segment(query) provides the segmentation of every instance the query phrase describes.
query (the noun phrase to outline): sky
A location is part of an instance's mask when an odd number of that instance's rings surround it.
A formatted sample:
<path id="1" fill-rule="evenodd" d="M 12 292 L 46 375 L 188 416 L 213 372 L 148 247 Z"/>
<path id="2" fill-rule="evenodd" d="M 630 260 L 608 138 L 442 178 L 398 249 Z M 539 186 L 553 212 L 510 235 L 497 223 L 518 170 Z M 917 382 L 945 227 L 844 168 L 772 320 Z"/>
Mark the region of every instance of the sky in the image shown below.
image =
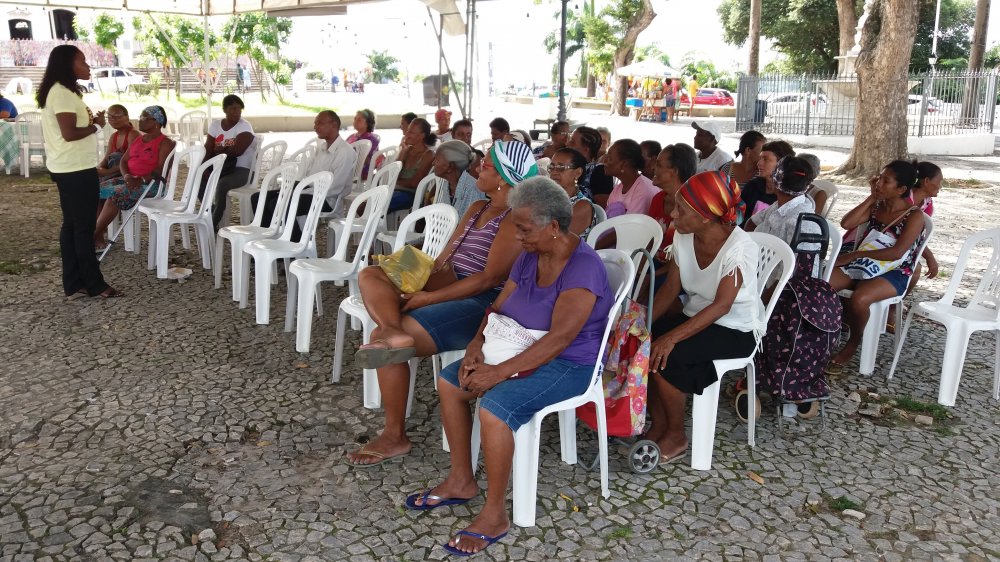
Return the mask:
<path id="1" fill-rule="evenodd" d="M 327 71 L 331 68 L 364 66 L 365 54 L 374 50 L 386 50 L 401 60 L 399 67 L 404 76 L 436 74 L 438 67 L 437 42 L 425 8 L 417 0 L 392 0 L 385 2 L 350 6 L 346 16 L 295 18 L 293 38 L 285 55 L 307 61 L 315 69 Z M 492 45 L 493 83 L 499 90 L 512 83 L 520 87 L 549 83 L 556 57 L 545 52 L 541 42 L 548 33 L 558 29 L 559 0 L 479 0 L 477 33 L 479 80 L 484 86 L 490 82 L 489 64 Z M 652 0 L 657 16 L 639 38 L 638 46 L 656 43 L 676 66 L 686 57 L 710 60 L 722 69 L 739 70 L 746 67 L 747 49 L 726 44 L 723 40 L 717 10 L 722 0 Z M 463 38 L 446 38 L 445 51 L 454 75 L 461 76 L 463 61 Z M 1000 42 L 1000 8 L 991 9 L 988 44 Z M 761 66 L 776 56 L 764 43 L 761 50 Z M 569 63 L 568 74 L 574 74 L 580 61 L 578 56 Z M 584 0 L 570 0 L 570 6 L 578 6 Z M 598 10 L 609 0 L 597 0 Z M 458 0 L 460 9 L 464 11 L 464 0 Z"/>

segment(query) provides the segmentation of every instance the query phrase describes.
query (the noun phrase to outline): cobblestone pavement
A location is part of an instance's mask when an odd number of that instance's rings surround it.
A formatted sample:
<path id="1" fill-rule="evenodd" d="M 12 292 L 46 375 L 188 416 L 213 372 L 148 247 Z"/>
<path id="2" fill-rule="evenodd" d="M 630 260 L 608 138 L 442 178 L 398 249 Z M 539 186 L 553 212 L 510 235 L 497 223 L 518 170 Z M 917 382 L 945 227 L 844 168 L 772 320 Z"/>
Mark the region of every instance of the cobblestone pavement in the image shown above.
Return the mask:
<path id="1" fill-rule="evenodd" d="M 351 366 L 340 384 L 329 382 L 336 307 L 344 289 L 325 289 L 325 315 L 314 322 L 312 354 L 297 355 L 292 334 L 282 332 L 284 285 L 274 288 L 271 326 L 255 325 L 252 309 L 240 310 L 230 299 L 228 285 L 216 291 L 194 252 L 176 246 L 170 260 L 196 270 L 187 283 L 161 281 L 145 269 L 145 258 L 114 250 L 103 267 L 109 280 L 128 294 L 124 299 L 65 302 L 60 292 L 58 262 L 35 274 L 0 275 L 0 354 L 5 357 L 0 384 L 0 560 L 437 560 L 448 556 L 439 546 L 481 506 L 481 498 L 466 506 L 417 514 L 401 509 L 404 496 L 438 482 L 450 463 L 441 448 L 437 401 L 426 365 L 418 375 L 418 394 L 409 424 L 415 450 L 401 461 L 370 469 L 352 469 L 343 462 L 344 450 L 375 435 L 381 414 L 362 408 L 359 372 Z M 756 449 L 746 446 L 746 431 L 726 402 L 720 405 L 713 469 L 706 472 L 691 471 L 688 458 L 641 476 L 631 472 L 619 447 L 611 448 L 611 498 L 601 499 L 597 474 L 559 461 L 556 422 L 550 418 L 543 433 L 536 528 L 517 528 L 480 558 L 500 560 L 1000 560 L 999 406 L 991 399 L 993 339 L 977 335 L 971 342 L 957 404 L 929 427 L 887 412 L 877 418 L 856 413 L 880 410 L 872 391 L 884 400 L 935 402 L 944 330 L 923 322 L 914 328 L 896 378 L 888 385 L 882 377 L 891 358 L 891 337 L 883 337 L 875 378 L 851 373 L 834 381 L 825 432 L 818 421 L 792 422 L 780 433 L 772 407 L 759 420 Z M 931 244 L 947 274 L 967 233 L 996 224 L 997 188 L 943 192 L 937 207 L 941 221 Z M 2 236 L 55 242 L 54 232 L 5 219 Z M 917 299 L 936 298 L 948 281 L 946 277 L 921 283 Z M 591 430 L 580 426 L 582 458 L 597 447 Z M 860 190 L 844 192 L 835 216 L 862 198 Z M 32 200 L 25 200 L 19 216 L 33 216 Z M 56 197 L 53 190 L 36 194 L 33 200 Z M 348 357 L 359 339 L 351 333 Z"/>

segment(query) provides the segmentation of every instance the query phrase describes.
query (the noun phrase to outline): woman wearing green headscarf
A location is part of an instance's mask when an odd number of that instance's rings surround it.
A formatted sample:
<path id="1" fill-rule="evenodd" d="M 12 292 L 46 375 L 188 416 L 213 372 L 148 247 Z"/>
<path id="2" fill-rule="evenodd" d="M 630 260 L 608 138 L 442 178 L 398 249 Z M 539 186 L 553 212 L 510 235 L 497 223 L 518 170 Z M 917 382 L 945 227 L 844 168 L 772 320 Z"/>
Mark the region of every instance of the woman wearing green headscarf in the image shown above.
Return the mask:
<path id="1" fill-rule="evenodd" d="M 470 206 L 444 252 L 436 259 L 434 272 L 422 291 L 403 295 L 379 267 L 364 268 L 359 276 L 359 286 L 366 309 L 377 325 L 369 342 L 360 348 L 355 357 L 358 368 L 377 369 L 386 426 L 376 439 L 347 455 L 348 462 L 355 466 L 371 466 L 409 453 L 411 445 L 405 431 L 405 414 L 409 385 L 409 369 L 406 363 L 411 357 L 426 357 L 445 351 L 465 349 L 478 330 L 486 310 L 498 295 L 520 250 L 509 214 L 508 196 L 518 183 L 538 173 L 530 147 L 515 141 L 496 141 L 484 161 L 476 187 L 489 197 Z"/>

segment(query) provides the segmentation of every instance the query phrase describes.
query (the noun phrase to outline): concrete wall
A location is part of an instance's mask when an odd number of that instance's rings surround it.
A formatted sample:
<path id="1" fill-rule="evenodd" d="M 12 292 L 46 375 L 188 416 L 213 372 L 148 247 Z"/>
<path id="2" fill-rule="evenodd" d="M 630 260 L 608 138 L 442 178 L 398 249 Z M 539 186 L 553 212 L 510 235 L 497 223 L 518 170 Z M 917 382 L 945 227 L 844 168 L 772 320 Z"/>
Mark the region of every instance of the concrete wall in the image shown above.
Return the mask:
<path id="1" fill-rule="evenodd" d="M 910 153 L 922 155 L 986 156 L 994 154 L 995 140 L 995 135 L 988 133 L 978 133 L 976 134 L 940 136 L 908 137 L 908 149 Z M 822 136 L 780 135 L 780 137 L 796 146 L 810 146 L 840 148 L 849 150 L 853 147 L 854 136 Z"/>

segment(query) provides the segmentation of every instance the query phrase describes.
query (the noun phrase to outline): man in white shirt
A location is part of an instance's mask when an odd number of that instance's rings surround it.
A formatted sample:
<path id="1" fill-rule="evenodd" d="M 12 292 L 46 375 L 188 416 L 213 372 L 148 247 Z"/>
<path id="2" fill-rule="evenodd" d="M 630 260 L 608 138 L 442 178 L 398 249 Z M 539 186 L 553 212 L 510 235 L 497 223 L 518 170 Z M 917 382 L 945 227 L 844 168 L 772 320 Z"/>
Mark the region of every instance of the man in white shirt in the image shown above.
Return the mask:
<path id="1" fill-rule="evenodd" d="M 720 125 L 713 121 L 707 121 L 702 123 L 692 122 L 692 127 L 697 131 L 694 138 L 694 146 L 699 152 L 699 162 L 696 172 L 715 171 L 720 170 L 724 164 L 733 160 L 730 155 L 718 147 L 722 134 Z"/>

